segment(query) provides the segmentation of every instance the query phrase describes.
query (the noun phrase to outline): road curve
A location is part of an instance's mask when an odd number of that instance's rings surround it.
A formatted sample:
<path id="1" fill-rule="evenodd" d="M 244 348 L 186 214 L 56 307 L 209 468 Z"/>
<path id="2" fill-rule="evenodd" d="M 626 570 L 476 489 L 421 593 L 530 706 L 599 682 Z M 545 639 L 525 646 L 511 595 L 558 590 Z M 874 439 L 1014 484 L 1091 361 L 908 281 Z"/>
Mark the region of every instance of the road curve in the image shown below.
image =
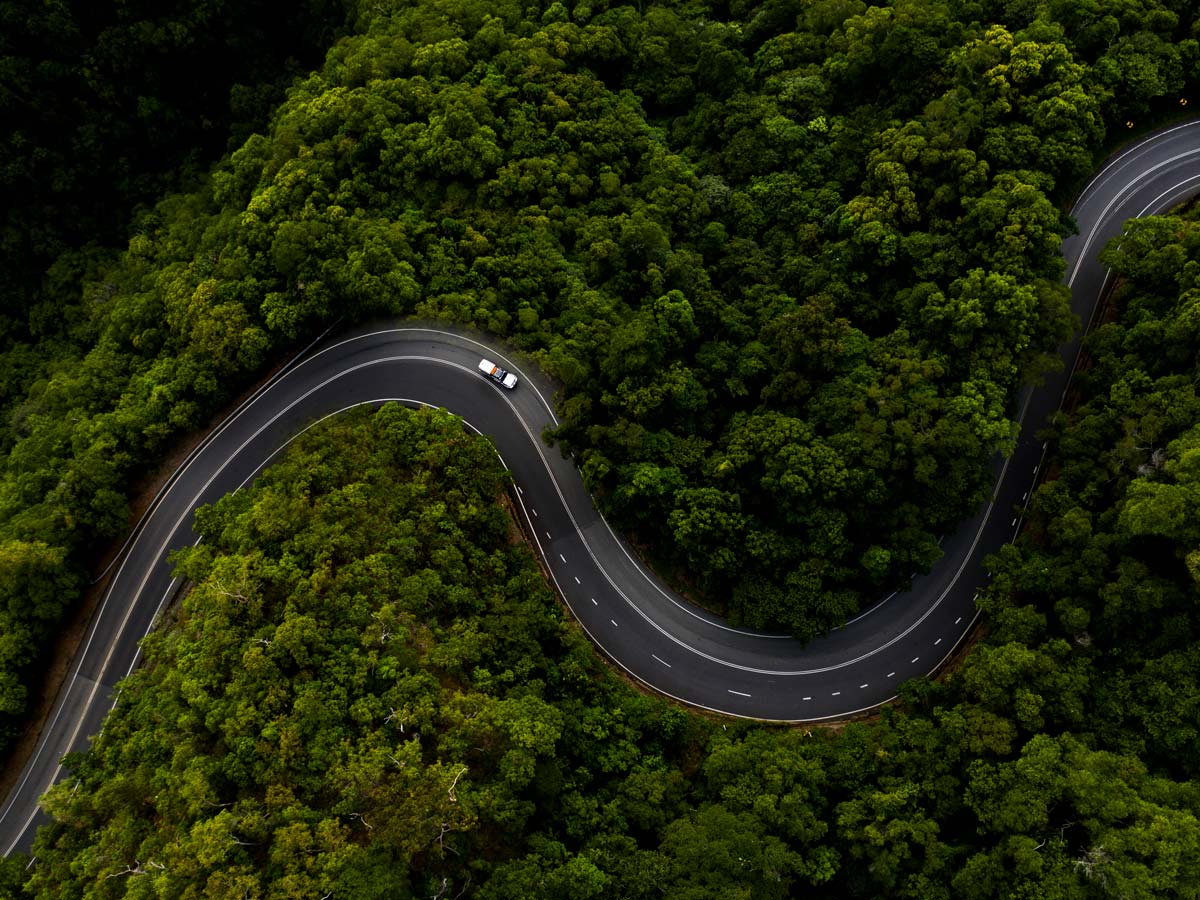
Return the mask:
<path id="1" fill-rule="evenodd" d="M 555 421 L 546 380 L 492 346 L 449 330 L 396 323 L 360 328 L 313 347 L 251 397 L 205 439 L 160 493 L 129 543 L 39 742 L 0 811 L 0 854 L 30 849 L 35 829 L 44 819 L 36 800 L 63 773 L 58 761 L 67 751 L 85 749 L 113 702 L 113 688 L 138 663 L 138 643 L 177 588 L 166 560 L 168 550 L 194 542 L 192 510 L 249 483 L 304 427 L 352 406 L 394 400 L 445 407 L 491 438 L 513 475 L 523 522 L 571 611 L 601 649 L 626 672 L 662 693 L 698 707 L 738 716 L 785 721 L 838 719 L 893 699 L 901 681 L 934 671 L 970 630 L 977 616 L 972 600 L 987 577 L 980 560 L 1013 538 L 1045 450 L 1033 434 L 1059 406 L 1078 352 L 1078 337 L 1062 349 L 1065 370 L 1019 396 L 1021 435 L 1013 455 L 996 463 L 997 482 L 991 500 L 943 544 L 944 557 L 930 573 L 840 628 L 802 647 L 786 637 L 736 630 L 675 596 L 633 556 L 593 507 L 572 460 L 545 446 L 539 435 Z M 1200 126 L 1200 120 L 1160 131 L 1116 155 L 1083 190 L 1073 210 L 1080 234 L 1063 242 L 1075 312 L 1087 323 L 1108 280 L 1095 255 L 1126 219 L 1163 210 L 1200 191 Z M 484 354 L 521 375 L 521 387 L 510 393 L 480 377 L 474 367 Z"/>

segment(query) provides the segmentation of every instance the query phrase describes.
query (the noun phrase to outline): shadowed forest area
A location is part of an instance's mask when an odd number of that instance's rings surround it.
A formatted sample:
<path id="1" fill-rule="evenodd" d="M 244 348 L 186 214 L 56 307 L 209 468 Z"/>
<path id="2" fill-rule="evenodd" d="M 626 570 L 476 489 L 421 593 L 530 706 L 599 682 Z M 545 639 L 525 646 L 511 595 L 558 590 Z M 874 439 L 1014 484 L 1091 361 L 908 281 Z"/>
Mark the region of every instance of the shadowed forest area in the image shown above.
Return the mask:
<path id="1" fill-rule="evenodd" d="M 278 10 L 180 2 L 154 19 L 128 5 L 86 21 L 64 5 L 6 23 L 0 102 L 16 124 L 0 141 L 6 187 L 0 400 L 0 739 L 19 728 L 39 647 L 77 597 L 97 545 L 128 528 L 128 486 L 276 358 L 335 319 L 406 313 L 472 325 L 505 337 L 561 381 L 559 444 L 574 451 L 604 511 L 736 623 L 813 636 L 937 559 L 936 539 L 982 499 L 991 455 L 1011 443 L 1014 389 L 1043 370 L 1072 323 L 1061 278 L 1065 204 L 1126 126 L 1167 116 L 1196 86 L 1196 10 L 1185 3 L 825 2 L 578 4 L 431 0 Z M 1191 213 L 1140 221 L 1106 259 L 1122 276 L 1115 319 L 1093 334 L 1078 407 L 1052 424 L 1056 476 L 1035 494 L 1029 529 L 994 562 L 983 641 L 951 677 L 908 684 L 902 708 L 834 732 L 723 726 L 635 693 L 610 677 L 558 609 L 494 505 L 504 483 L 481 445 L 444 416 L 391 411 L 331 426 L 301 445 L 257 487 L 200 515 L 207 548 L 179 559 L 195 586 L 173 627 L 153 637 L 97 752 L 74 763 L 81 790 L 55 789 L 30 888 L 35 897 L 205 896 L 756 897 L 1191 897 L 1200 881 L 1197 666 L 1196 313 L 1200 229 Z M 382 523 L 361 502 L 392 482 L 407 485 Z M 213 81 L 173 94 L 181 58 Z M 470 483 L 444 462 L 451 451 L 479 458 Z M 24 863 L 0 868 L 15 891 Z M 452 529 L 430 532 L 431 509 Z"/>

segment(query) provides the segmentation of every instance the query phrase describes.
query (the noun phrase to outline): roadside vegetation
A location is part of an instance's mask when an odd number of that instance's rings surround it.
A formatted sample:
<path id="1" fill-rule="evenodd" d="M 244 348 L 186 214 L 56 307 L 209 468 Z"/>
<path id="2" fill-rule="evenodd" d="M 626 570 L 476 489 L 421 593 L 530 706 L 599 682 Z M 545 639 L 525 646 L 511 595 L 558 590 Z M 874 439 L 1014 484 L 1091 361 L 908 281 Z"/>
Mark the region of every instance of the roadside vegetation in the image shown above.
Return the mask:
<path id="1" fill-rule="evenodd" d="M 346 10 L 334 2 L 193 0 L 177 3 L 49 1 L 0 5 L 0 301 L 0 754 L 24 719 L 28 682 L 37 679 L 39 656 L 66 610 L 76 603 L 98 548 L 127 527 L 126 496 L 130 481 L 163 454 L 166 446 L 103 424 L 132 386 L 129 375 L 147 366 L 162 350 L 112 338 L 112 324 L 144 303 L 109 274 L 128 270 L 127 243 L 132 223 L 169 193 L 206 183 L 211 165 L 267 125 L 292 79 L 318 64 L 329 44 L 345 26 Z M 125 401 L 142 406 L 145 396 Z M 162 421 L 175 436 L 183 432 Z"/>
<path id="2" fill-rule="evenodd" d="M 1092 346 L 1103 355 L 1075 419 L 1061 423 L 1060 477 L 1037 492 L 1031 532 L 997 564 L 997 584 L 987 595 L 988 632 L 961 668 L 942 682 L 915 681 L 879 721 L 832 729 L 770 728 L 694 715 L 629 687 L 606 669 L 581 631 L 567 620 L 499 502 L 508 478 L 487 444 L 441 411 L 361 410 L 311 430 L 255 485 L 197 514 L 203 544 L 175 558 L 193 585 L 174 620 L 146 641 L 147 663 L 124 683 L 120 702 L 91 753 L 69 760 L 73 773 L 45 801 L 58 823 L 40 834 L 30 875 L 10 862 L 11 890 L 39 900 L 94 898 L 476 897 L 491 900 L 848 897 L 1086 900 L 1105 897 L 1190 898 L 1200 880 L 1200 789 L 1196 729 L 1197 638 L 1194 517 L 1143 516 L 1147 501 L 1194 507 L 1186 461 L 1195 419 L 1163 425 L 1156 397 L 1196 378 L 1194 349 L 1185 365 L 1158 365 L 1157 344 L 1139 346 L 1138 332 L 1156 320 L 1175 332 L 1189 302 L 1132 284 L 1121 322 L 1104 328 Z M 1154 245 L 1170 255 L 1189 243 L 1190 267 L 1200 272 L 1200 224 L 1158 224 Z M 1121 444 L 1122 428 L 1134 423 L 1168 450 L 1160 463 Z M 1096 461 L 1111 477 L 1090 493 Z M 1131 385 L 1130 401 L 1109 405 L 1119 385 Z"/>
<path id="3" fill-rule="evenodd" d="M 318 70 L 296 80 L 267 127 L 238 142 L 252 116 L 225 118 L 238 144 L 193 191 L 174 194 L 135 216 L 124 253 L 66 254 L 41 282 L 46 302 L 11 301 L 0 439 L 0 739 L 21 721 L 38 649 L 75 599 L 97 547 L 128 527 L 127 490 L 144 471 L 287 348 L 336 318 L 413 313 L 482 327 L 528 352 L 563 383 L 559 443 L 578 452 L 585 478 L 610 516 L 666 565 L 684 567 L 708 601 L 740 624 L 786 629 L 802 639 L 830 626 L 937 559 L 936 537 L 974 507 L 985 489 L 988 458 L 1012 441 L 1011 396 L 1070 327 L 1058 247 L 1071 225 L 1059 211 L 1115 128 L 1171 110 L 1191 87 L 1197 53 L 1191 8 L 1151 3 L 1012 5 L 901 0 L 875 8 L 856 0 L 752 5 L 428 2 L 351 6 L 347 29 Z M 43 184 L 34 164 L 44 155 L 34 129 L 27 144 L 8 143 L 15 181 Z M 7 59 L 27 75 L 58 71 L 36 41 Z M 134 122 L 99 131 L 84 123 L 107 167 L 118 152 L 102 138 L 136 140 Z M 136 30 L 129 54 L 149 54 L 186 26 Z M 68 204 L 48 212 L 30 199 L 60 230 L 91 220 Z M 83 202 L 90 197 L 87 159 L 64 156 Z M 206 4 L 197 22 L 235 12 Z M 53 35 L 58 19 L 27 26 Z M 164 105 L 137 101 L 139 118 Z M 254 41 L 256 18 L 236 41 Z M 12 253 L 28 238 L 15 226 Z"/>
<path id="4" fill-rule="evenodd" d="M 280 355 L 337 318 L 416 313 L 502 334 L 562 381 L 560 444 L 575 450 L 604 510 L 738 622 L 813 635 L 937 558 L 935 538 L 981 498 L 990 456 L 1012 439 L 1011 399 L 1069 327 L 1058 245 L 1071 226 L 1060 210 L 1127 122 L 1168 115 L 1196 85 L 1195 9 L 1178 3 L 783 2 L 722 4 L 371 2 L 290 7 L 280 31 L 223 3 L 177 3 L 178 20 L 129 17 L 113 34 L 52 4 L 23 19 L 5 6 L 1 107 L 20 127 L 0 136 L 6 191 L 0 393 L 0 747 L 22 722 L 40 648 L 78 597 L 97 548 L 127 528 L 129 486 Z M 837 730 L 772 729 L 697 717 L 617 681 L 563 615 L 497 503 L 506 483 L 488 448 L 445 413 L 384 409 L 315 428 L 257 485 L 199 514 L 205 542 L 176 561 L 195 586 L 129 681 L 98 745 L 46 801 L 59 822 L 39 837 L 36 867 L 0 862 L 0 891 L 27 897 L 638 897 L 1191 898 L 1200 879 L 1199 436 L 1196 432 L 1200 226 L 1192 214 L 1139 222 L 1107 259 L 1124 276 L 1113 319 L 1095 333 L 1076 405 L 1052 424 L 1054 477 L 1034 495 L 1025 536 L 994 559 L 982 641 L 951 676 L 906 685 L 902 706 Z M 196 72 L 229 84 L 200 99 L 170 96 L 168 79 L 131 77 L 124 64 L 192 53 Z M 250 70 L 224 70 L 208 35 L 225 23 L 230 48 L 266 43 Z M 312 48 L 330 40 L 346 27 L 315 72 L 281 52 L 288 34 Z M 71 70 L 76 46 L 95 46 L 93 63 Z"/>

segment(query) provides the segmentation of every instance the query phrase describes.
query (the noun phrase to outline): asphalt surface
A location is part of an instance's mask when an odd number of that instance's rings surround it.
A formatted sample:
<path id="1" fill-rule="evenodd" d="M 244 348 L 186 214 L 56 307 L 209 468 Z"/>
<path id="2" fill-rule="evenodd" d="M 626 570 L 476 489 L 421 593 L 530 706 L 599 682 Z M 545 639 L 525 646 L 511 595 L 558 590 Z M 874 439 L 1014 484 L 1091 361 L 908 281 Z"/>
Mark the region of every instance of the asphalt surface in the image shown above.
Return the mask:
<path id="1" fill-rule="evenodd" d="M 37 798 L 64 773 L 58 761 L 68 750 L 85 750 L 114 702 L 114 686 L 138 664 L 138 642 L 178 588 L 165 558 L 170 549 L 194 543 L 192 510 L 249 483 L 304 427 L 352 406 L 394 400 L 445 407 L 491 438 L 514 477 L 521 513 L 554 582 L 576 617 L 605 654 L 629 674 L 664 694 L 704 709 L 769 720 L 810 721 L 840 718 L 876 707 L 894 697 L 901 681 L 933 672 L 969 632 L 977 616 L 973 599 L 987 578 L 981 560 L 1013 538 L 1045 450 L 1034 434 L 1060 405 L 1078 353 L 1078 339 L 1063 348 L 1064 370 L 1018 398 L 1022 432 L 1013 455 L 996 463 L 997 482 L 991 500 L 941 545 L 945 556 L 932 571 L 843 627 L 802 647 L 788 638 L 736 630 L 678 598 L 640 563 L 597 513 L 573 463 L 539 438 L 553 420 L 552 388 L 541 375 L 489 344 L 446 330 L 386 323 L 339 335 L 312 349 L 248 400 L 202 443 L 159 494 L 131 540 L 35 751 L 0 812 L 0 854 L 30 849 L 36 827 L 46 820 Z M 1074 309 L 1086 325 L 1105 287 L 1107 274 L 1094 257 L 1126 219 L 1163 210 L 1200 191 L 1200 121 L 1165 130 L 1125 150 L 1102 169 L 1082 193 L 1073 211 L 1081 233 L 1063 243 Z M 519 375 L 521 384 L 509 392 L 478 375 L 476 365 L 484 355 Z"/>

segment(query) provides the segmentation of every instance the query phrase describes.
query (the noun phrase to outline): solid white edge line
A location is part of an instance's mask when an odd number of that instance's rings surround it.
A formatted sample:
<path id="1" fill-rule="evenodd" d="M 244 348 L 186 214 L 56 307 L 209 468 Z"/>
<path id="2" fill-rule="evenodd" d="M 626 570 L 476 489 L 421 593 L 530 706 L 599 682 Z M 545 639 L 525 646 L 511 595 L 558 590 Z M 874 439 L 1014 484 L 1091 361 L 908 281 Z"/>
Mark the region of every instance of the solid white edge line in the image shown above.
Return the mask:
<path id="1" fill-rule="evenodd" d="M 246 408 L 257 401 L 302 362 L 309 351 L 327 337 L 342 320 L 340 316 L 336 321 L 310 342 L 276 372 L 260 385 L 197 443 L 180 464 L 168 477 L 167 481 L 157 490 L 150 503 L 138 518 L 124 542 L 107 565 L 89 584 L 95 586 L 121 560 L 126 550 L 141 532 L 142 528 L 181 477 L 192 459 L 208 448 L 241 413 Z"/>
<path id="2" fill-rule="evenodd" d="M 357 340 L 379 334 L 393 332 L 422 332 L 438 334 L 444 334 L 452 337 L 457 340 L 463 340 L 481 347 L 485 347 L 504 361 L 509 362 L 513 369 L 517 371 L 522 371 L 516 366 L 510 363 L 512 362 L 490 347 L 463 335 L 452 333 L 454 332 L 442 332 L 437 329 L 431 328 L 397 328 L 395 329 L 388 329 L 378 332 L 355 336 L 344 341 L 333 345 L 317 354 L 302 361 L 286 373 L 281 372 L 279 381 L 271 383 L 263 386 L 262 393 L 265 394 L 268 388 L 282 382 L 284 374 L 291 374 L 297 371 L 313 359 L 339 346 L 352 340 Z M 1080 204 L 1086 200 L 1086 195 L 1094 183 L 1097 183 L 1104 174 L 1127 158 L 1144 145 L 1159 139 L 1164 135 L 1181 129 L 1193 127 L 1200 123 L 1194 122 L 1188 122 L 1148 136 L 1133 147 L 1113 158 L 1104 168 L 1099 174 L 1092 179 L 1080 194 L 1072 209 L 1077 208 Z M 777 720 L 772 721 L 793 721 L 797 722 L 808 721 L 817 721 L 838 718 L 843 718 L 869 709 L 873 709 L 888 702 L 894 698 L 894 696 L 877 702 L 858 710 L 842 712 L 835 715 L 819 717 L 815 719 Z M 699 708 L 709 709 L 715 712 L 722 712 L 724 711 L 711 708 L 682 698 L 676 697 L 668 692 L 655 688 L 657 690 L 667 696 L 689 705 Z M 542 401 L 543 405 L 545 405 L 549 413 L 552 422 L 557 424 L 557 418 L 555 417 L 552 409 L 536 386 L 531 384 L 530 386 Z M 1086 254 L 1087 249 L 1095 235 L 1097 229 L 1093 228 L 1084 242 L 1084 247 L 1080 250 L 1079 258 L 1081 261 Z M 9 802 L 3 812 L 0 812 L 0 819 L 2 819 L 7 811 L 16 795 L 23 786 L 28 776 L 22 780 L 21 785 L 10 794 Z M 979 612 L 973 617 L 969 626 L 963 633 L 955 643 L 955 647 L 969 631 L 979 617 Z M 1077 261 L 1071 276 L 1067 283 L 1069 287 L 1074 279 L 1079 269 L 1080 261 Z M 1193 154 L 1190 152 L 1175 156 L 1166 161 L 1167 163 L 1176 161 L 1180 158 L 1182 158 Z M 242 413 L 238 412 L 232 417 L 221 424 L 218 428 L 222 428 L 237 418 Z M 1145 173 L 1154 171 L 1161 167 L 1166 163 L 1161 163 L 1139 174 L 1139 177 Z M 1003 482 L 1005 475 L 1004 471 L 1007 467 L 1007 462 L 997 482 L 997 487 Z M 244 403 L 247 408 L 252 405 L 252 401 L 257 398 L 253 397 Z M 753 717 L 742 716 L 736 713 L 726 713 L 738 717 L 749 718 Z M 823 671 L 828 671 L 828 668 L 820 670 L 816 670 L 813 674 L 818 674 Z M 1113 203 L 1110 203 L 1105 209 L 1105 214 L 1110 209 Z M 77 670 L 72 679 L 72 684 L 79 673 Z M 972 548 L 968 550 L 968 558 L 973 551 L 974 542 Z M 61 711 L 61 707 L 56 711 L 55 722 L 58 715 Z M 985 523 L 990 514 L 990 510 L 985 516 Z M 661 593 L 663 592 L 655 584 L 654 587 Z M 78 661 L 82 663 L 83 655 L 81 654 Z M 617 661 L 619 665 L 629 671 L 624 665 Z M 48 734 L 50 730 L 46 729 L 43 733 Z M 1125 189 L 1118 195 L 1126 193 Z M 1104 214 L 1102 214 L 1100 219 L 1104 219 Z M 609 524 L 605 521 L 606 528 Z M 992 497 L 995 498 L 995 490 Z M 636 677 L 635 673 L 629 672 Z M 809 674 L 807 673 L 796 673 L 799 674 Z M 35 756 L 39 751 L 35 751 Z M 1028 406 L 1028 400 L 1025 405 Z M 1034 469 L 1036 474 L 1037 468 Z M 101 608 L 103 608 L 103 600 Z M 89 642 L 91 636 L 89 634 Z M 642 680 L 639 676 L 638 680 Z M 603 517 L 600 518 L 603 522 Z M 53 720 L 51 726 L 53 726 Z"/>

